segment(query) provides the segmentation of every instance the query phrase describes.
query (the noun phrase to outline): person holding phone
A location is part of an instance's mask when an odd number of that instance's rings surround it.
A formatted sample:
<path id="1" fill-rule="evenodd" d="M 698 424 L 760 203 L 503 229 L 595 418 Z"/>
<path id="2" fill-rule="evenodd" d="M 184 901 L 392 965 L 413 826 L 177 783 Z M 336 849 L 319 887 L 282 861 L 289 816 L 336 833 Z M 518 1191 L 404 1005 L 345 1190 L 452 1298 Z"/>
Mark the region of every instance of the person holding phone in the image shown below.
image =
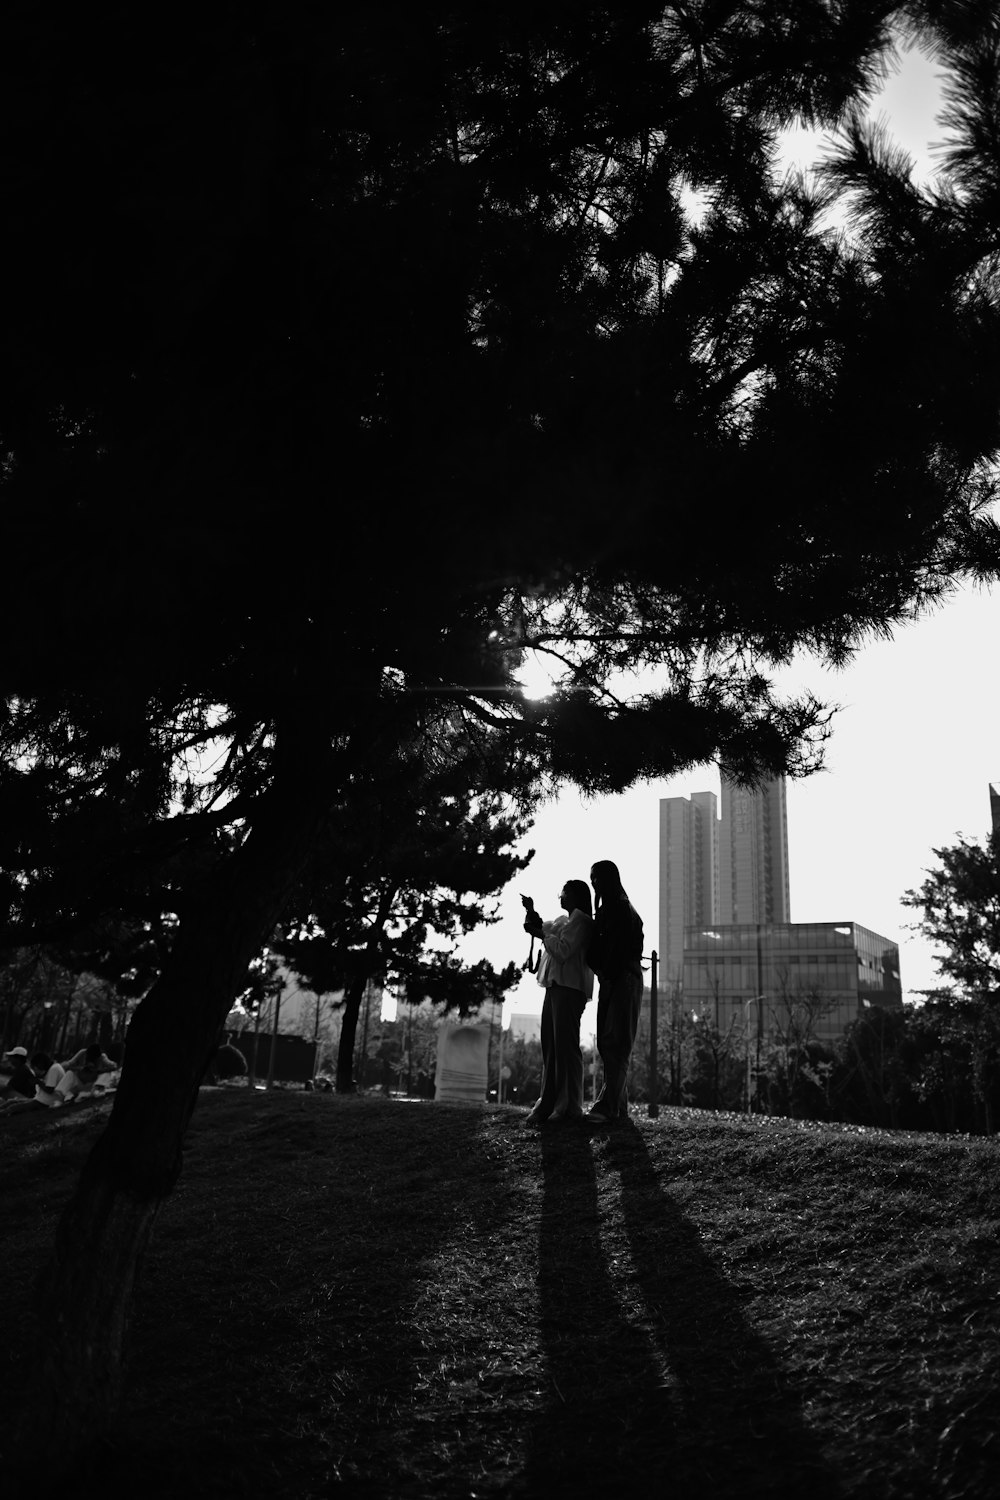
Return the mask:
<path id="1" fill-rule="evenodd" d="M 543 941 L 536 978 L 545 991 L 541 1020 L 542 1084 L 540 1097 L 527 1116 L 526 1125 L 537 1128 L 549 1121 L 569 1121 L 583 1118 L 583 1063 L 580 1048 L 580 1021 L 586 1004 L 593 994 L 594 976 L 584 957 L 594 929 L 589 885 L 583 880 L 567 880 L 559 895 L 562 914 L 549 922 L 540 918 L 530 898 L 521 897 L 525 908 L 524 930 Z"/>

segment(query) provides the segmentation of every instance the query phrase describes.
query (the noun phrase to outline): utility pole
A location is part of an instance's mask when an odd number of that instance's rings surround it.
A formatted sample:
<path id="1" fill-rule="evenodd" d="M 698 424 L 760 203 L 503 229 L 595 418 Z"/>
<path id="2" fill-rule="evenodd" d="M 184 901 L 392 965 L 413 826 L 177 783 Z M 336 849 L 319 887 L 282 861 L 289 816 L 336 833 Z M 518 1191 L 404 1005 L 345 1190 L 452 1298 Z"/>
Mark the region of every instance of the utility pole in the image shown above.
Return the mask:
<path id="1" fill-rule="evenodd" d="M 658 1090 L 658 956 L 656 950 L 651 951 L 650 1000 L 649 1084 L 648 1114 L 650 1118 L 657 1118 L 659 1113 Z"/>
<path id="2" fill-rule="evenodd" d="M 754 996 L 744 1002 L 745 1014 L 745 1055 L 746 1071 L 745 1094 L 745 1108 L 748 1116 L 751 1112 L 751 1055 L 749 1025 L 750 1006 L 757 1002 Z"/>
<path id="3" fill-rule="evenodd" d="M 765 998 L 763 994 L 759 994 L 744 1001 L 745 1015 L 746 1099 L 746 1113 L 750 1114 L 752 1110 L 751 1054 L 749 1022 L 750 1006 L 756 1004 L 758 1008 L 757 1013 L 757 1037 L 756 1058 L 757 1072 L 759 1077 L 760 1059 L 760 1044 L 762 1017 L 762 1003 Z"/>

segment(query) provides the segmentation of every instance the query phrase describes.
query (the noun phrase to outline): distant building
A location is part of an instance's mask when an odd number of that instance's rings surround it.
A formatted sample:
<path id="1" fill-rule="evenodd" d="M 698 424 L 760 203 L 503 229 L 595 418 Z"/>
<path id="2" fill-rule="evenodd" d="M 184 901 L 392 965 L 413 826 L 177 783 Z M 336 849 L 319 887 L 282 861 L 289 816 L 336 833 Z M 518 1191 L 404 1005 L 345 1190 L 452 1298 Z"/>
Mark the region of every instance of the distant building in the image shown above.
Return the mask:
<path id="1" fill-rule="evenodd" d="M 716 794 L 706 790 L 690 796 L 661 799 L 659 806 L 659 920 L 658 944 L 659 981 L 668 991 L 674 989 L 682 977 L 684 934 L 687 927 L 712 925 L 719 920 L 719 829 Z"/>
<path id="2" fill-rule="evenodd" d="M 790 920 L 790 891 L 785 777 L 766 781 L 758 790 L 748 790 L 731 781 L 723 773 L 721 785 L 721 818 L 719 860 L 720 869 L 718 923 L 725 925 L 766 922 L 787 924 Z"/>
<path id="3" fill-rule="evenodd" d="M 541 1016 L 529 1013 L 511 1013 L 509 1028 L 509 1033 L 513 1041 L 522 1037 L 525 1041 L 540 1040 L 541 1024 Z"/>
<path id="4" fill-rule="evenodd" d="M 989 787 L 990 798 L 992 829 L 994 834 L 1000 833 L 1000 793 L 991 783 Z"/>
<path id="5" fill-rule="evenodd" d="M 685 936 L 683 994 L 684 1010 L 711 1018 L 722 1032 L 775 1034 L 808 1023 L 810 1034 L 822 1040 L 834 1040 L 869 1006 L 896 1008 L 902 1005 L 898 944 L 856 923 L 749 923 L 688 930 Z"/>
<path id="6" fill-rule="evenodd" d="M 690 928 L 753 922 L 788 922 L 790 918 L 789 867 L 785 778 L 771 779 L 755 791 L 741 787 L 721 774 L 721 819 L 717 814 L 718 798 L 711 792 L 661 799 L 659 811 L 659 914 L 658 949 L 660 981 L 667 991 L 674 989 L 683 976 L 685 931 Z"/>

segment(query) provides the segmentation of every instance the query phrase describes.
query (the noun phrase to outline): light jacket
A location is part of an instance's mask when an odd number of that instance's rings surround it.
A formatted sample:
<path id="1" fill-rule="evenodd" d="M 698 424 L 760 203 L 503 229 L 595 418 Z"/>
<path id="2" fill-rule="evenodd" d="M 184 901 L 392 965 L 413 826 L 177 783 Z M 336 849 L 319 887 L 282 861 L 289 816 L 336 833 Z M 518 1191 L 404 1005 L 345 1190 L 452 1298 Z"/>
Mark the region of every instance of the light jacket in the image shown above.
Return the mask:
<path id="1" fill-rule="evenodd" d="M 543 947 L 537 973 L 538 983 L 542 986 L 559 985 L 581 991 L 588 1000 L 593 996 L 594 973 L 587 965 L 584 958 L 593 927 L 593 919 L 576 907 L 572 912 L 543 923 Z"/>

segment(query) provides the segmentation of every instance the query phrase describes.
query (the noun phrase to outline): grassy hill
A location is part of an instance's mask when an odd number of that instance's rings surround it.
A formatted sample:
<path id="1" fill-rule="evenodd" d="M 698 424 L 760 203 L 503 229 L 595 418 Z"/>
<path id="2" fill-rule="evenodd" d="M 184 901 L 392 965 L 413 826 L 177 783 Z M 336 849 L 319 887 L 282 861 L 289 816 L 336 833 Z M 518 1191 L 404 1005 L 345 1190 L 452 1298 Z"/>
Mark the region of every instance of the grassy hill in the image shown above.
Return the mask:
<path id="1" fill-rule="evenodd" d="M 995 1141 L 896 1134 L 675 1110 L 599 1136 L 569 1127 L 525 1131 L 521 1111 L 237 1089 L 205 1092 L 194 1120 L 181 1185 L 161 1214 L 139 1288 L 128 1403 L 115 1443 L 95 1460 L 102 1497 L 510 1496 L 639 1492 L 659 1497 L 797 1496 L 981 1497 L 996 1495 L 1000 1450 L 995 1423 L 1000 1385 L 1000 1152 Z M 9 1441 L 23 1377 L 27 1293 L 103 1110 L 28 1114 L 0 1121 L 0 1229 L 7 1301 L 0 1381 L 0 1426 Z"/>

